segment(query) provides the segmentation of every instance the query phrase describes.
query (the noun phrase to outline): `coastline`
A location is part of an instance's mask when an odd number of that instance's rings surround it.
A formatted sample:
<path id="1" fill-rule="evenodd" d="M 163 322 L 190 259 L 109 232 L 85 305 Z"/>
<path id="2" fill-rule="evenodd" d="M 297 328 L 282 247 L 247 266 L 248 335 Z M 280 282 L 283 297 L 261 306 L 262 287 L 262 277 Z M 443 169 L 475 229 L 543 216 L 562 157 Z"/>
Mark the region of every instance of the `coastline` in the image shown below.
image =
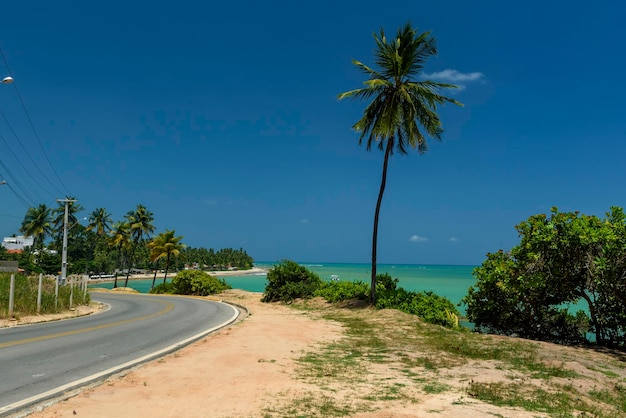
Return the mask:
<path id="1" fill-rule="evenodd" d="M 207 271 L 207 273 L 213 276 L 223 277 L 230 276 L 240 276 L 257 275 L 267 273 L 267 269 L 255 267 L 245 270 L 233 270 L 211 271 Z M 146 274 L 132 274 L 129 276 L 129 280 L 145 280 L 155 278 L 154 273 L 148 273 Z M 88 283 L 102 283 L 115 281 L 115 278 L 110 278 L 90 278 Z M 168 272 L 167 277 L 172 278 L 176 276 L 176 272 Z M 156 279 L 163 279 L 165 273 L 157 273 Z M 125 280 L 126 276 L 124 275 L 118 275 L 117 280 Z"/>

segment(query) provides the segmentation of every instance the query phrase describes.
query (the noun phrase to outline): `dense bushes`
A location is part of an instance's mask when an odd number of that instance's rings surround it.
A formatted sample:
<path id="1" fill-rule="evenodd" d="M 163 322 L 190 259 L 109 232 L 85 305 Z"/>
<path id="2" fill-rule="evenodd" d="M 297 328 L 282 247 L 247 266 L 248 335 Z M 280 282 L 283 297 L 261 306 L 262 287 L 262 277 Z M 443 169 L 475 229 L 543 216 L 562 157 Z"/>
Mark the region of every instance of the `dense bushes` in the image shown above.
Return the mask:
<path id="1" fill-rule="evenodd" d="M 463 301 L 467 306 L 467 318 L 476 325 L 477 330 L 561 343 L 576 344 L 595 340 L 596 345 L 626 350 L 626 288 L 623 283 L 626 265 L 626 215 L 622 208 L 612 207 L 604 219 L 575 212 L 559 212 L 557 208 L 552 208 L 551 213 L 534 215 L 516 226 L 520 239 L 520 243 L 507 252 L 501 250 L 487 255 L 487 259 L 473 273 L 477 280 Z"/>
<path id="2" fill-rule="evenodd" d="M 177 294 L 203 296 L 219 293 L 227 289 L 232 288 L 222 279 L 218 278 L 199 270 L 185 270 L 176 274 L 171 283 L 163 283 L 154 287 L 149 293 L 161 294 L 165 293 L 170 294 Z"/>
<path id="3" fill-rule="evenodd" d="M 263 299 L 264 302 L 279 301 L 289 302 L 297 298 L 310 298 L 314 296 L 323 297 L 327 302 L 334 303 L 353 299 L 367 300 L 370 292 L 370 285 L 359 281 L 340 281 L 322 282 L 320 278 L 305 268 L 292 261 L 284 260 L 268 272 L 268 281 Z M 397 287 L 398 279 L 392 278 L 387 272 L 376 276 L 378 300 L 375 307 L 379 309 L 390 308 L 397 309 L 407 313 L 416 315 L 426 322 L 454 328 L 458 326 L 458 318 L 459 312 L 452 302 L 431 292 L 411 292 Z"/>
<path id="4" fill-rule="evenodd" d="M 416 315 L 426 322 L 454 328 L 458 326 L 458 318 L 459 312 L 452 302 L 446 298 L 430 292 L 418 292 L 408 291 L 402 288 L 389 291 L 378 292 L 376 304 L 377 309 L 393 308 L 407 313 Z"/>
<path id="5" fill-rule="evenodd" d="M 267 283 L 262 301 L 267 302 L 279 301 L 286 302 L 290 302 L 298 298 L 310 298 L 314 296 L 316 291 L 321 287 L 322 281 L 318 276 L 299 264 L 289 260 L 282 260 L 267 273 Z"/>
<path id="6" fill-rule="evenodd" d="M 369 293 L 370 285 L 360 281 L 353 282 L 351 281 L 333 281 L 331 282 L 324 282 L 315 295 L 322 297 L 328 302 L 333 303 L 352 299 L 365 300 L 369 299 Z"/>

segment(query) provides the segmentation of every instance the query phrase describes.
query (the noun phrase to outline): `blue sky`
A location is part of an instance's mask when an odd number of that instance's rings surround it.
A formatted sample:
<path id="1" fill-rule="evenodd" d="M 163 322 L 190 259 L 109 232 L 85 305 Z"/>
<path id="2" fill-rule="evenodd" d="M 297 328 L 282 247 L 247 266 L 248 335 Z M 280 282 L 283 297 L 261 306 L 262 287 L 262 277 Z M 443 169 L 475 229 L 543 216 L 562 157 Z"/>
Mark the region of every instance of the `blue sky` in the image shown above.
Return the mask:
<path id="1" fill-rule="evenodd" d="M 394 1 L 384 7 L 374 1 L 260 2 L 151 1 L 150 7 L 116 0 L 97 4 L 81 1 L 22 1 L 3 5 L 0 17 L 0 43 L 10 69 L 0 60 L 0 76 L 13 75 L 14 85 L 0 85 L 0 120 L 0 174 L 12 187 L 0 186 L 0 236 L 16 234 L 27 206 L 41 203 L 56 206 L 55 200 L 71 193 L 85 208 L 84 217 L 96 207 L 106 207 L 117 220 L 140 203 L 153 210 L 158 233 L 172 228 L 191 246 L 243 248 L 259 262 L 289 258 L 297 261 L 369 262 L 374 207 L 380 182 L 383 154 L 360 147 L 351 128 L 366 104 L 336 100 L 337 93 L 360 87 L 365 78 L 350 62 L 354 58 L 372 64 L 373 33 L 383 27 L 389 34 L 409 20 L 421 30 L 433 30 L 440 53 L 427 64 L 426 73 L 436 79 L 461 85 L 453 95 L 465 108 L 445 107 L 440 110 L 445 130 L 442 143 L 430 142 L 428 153 L 393 156 L 380 218 L 379 263 L 481 264 L 487 252 L 510 248 L 519 241 L 514 226 L 532 214 L 549 212 L 551 206 L 602 216 L 612 205 L 625 206 L 626 125 L 623 81 L 626 7 L 619 2 Z M 34 134 L 19 101 L 18 90 L 38 135 Z"/>

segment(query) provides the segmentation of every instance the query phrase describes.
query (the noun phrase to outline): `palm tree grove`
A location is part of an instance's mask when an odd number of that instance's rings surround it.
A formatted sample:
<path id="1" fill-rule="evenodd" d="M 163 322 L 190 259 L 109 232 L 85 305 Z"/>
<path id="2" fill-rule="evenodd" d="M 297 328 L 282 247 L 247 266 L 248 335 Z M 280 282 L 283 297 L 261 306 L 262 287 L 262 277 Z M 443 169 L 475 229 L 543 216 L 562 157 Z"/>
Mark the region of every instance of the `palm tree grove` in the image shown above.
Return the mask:
<path id="1" fill-rule="evenodd" d="M 183 236 L 177 236 L 174 230 L 157 233 L 154 215 L 146 206 L 140 204 L 126 213 L 122 219 L 115 220 L 106 208 L 96 208 L 84 217 L 84 208 L 72 197 L 68 197 L 67 245 L 67 274 L 87 274 L 91 276 L 114 276 L 114 287 L 118 287 L 118 276 L 123 279 L 126 287 L 130 276 L 134 272 L 148 273 L 164 271 L 166 280 L 168 272 L 177 271 L 185 267 L 203 270 L 215 270 L 232 268 L 250 269 L 254 260 L 242 249 L 193 248 L 183 244 Z M 19 231 L 26 237 L 32 237 L 32 245 L 19 252 L 10 252 L 0 246 L 0 259 L 18 261 L 19 268 L 27 274 L 36 273 L 58 275 L 61 270 L 65 205 L 60 201 L 55 209 L 43 204 L 27 209 Z"/>

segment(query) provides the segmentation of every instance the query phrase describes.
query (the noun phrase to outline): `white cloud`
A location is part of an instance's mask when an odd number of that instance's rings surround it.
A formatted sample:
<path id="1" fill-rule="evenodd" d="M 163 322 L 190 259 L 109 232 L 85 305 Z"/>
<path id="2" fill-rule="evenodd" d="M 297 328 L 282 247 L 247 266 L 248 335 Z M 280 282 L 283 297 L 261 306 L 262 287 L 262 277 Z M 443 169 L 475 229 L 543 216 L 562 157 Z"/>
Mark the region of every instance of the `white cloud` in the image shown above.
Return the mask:
<path id="1" fill-rule="evenodd" d="M 428 74 L 426 73 L 423 74 L 425 78 L 448 82 L 456 83 L 476 81 L 481 80 L 484 76 L 484 74 L 479 72 L 463 73 L 453 69 L 447 69 L 445 70 Z"/>
<path id="2" fill-rule="evenodd" d="M 417 235 L 413 235 L 408 239 L 412 242 L 424 242 L 428 241 L 428 238 L 419 236 Z"/>
<path id="3" fill-rule="evenodd" d="M 451 237 L 448 239 L 452 242 L 457 242 L 460 240 L 456 237 Z"/>

